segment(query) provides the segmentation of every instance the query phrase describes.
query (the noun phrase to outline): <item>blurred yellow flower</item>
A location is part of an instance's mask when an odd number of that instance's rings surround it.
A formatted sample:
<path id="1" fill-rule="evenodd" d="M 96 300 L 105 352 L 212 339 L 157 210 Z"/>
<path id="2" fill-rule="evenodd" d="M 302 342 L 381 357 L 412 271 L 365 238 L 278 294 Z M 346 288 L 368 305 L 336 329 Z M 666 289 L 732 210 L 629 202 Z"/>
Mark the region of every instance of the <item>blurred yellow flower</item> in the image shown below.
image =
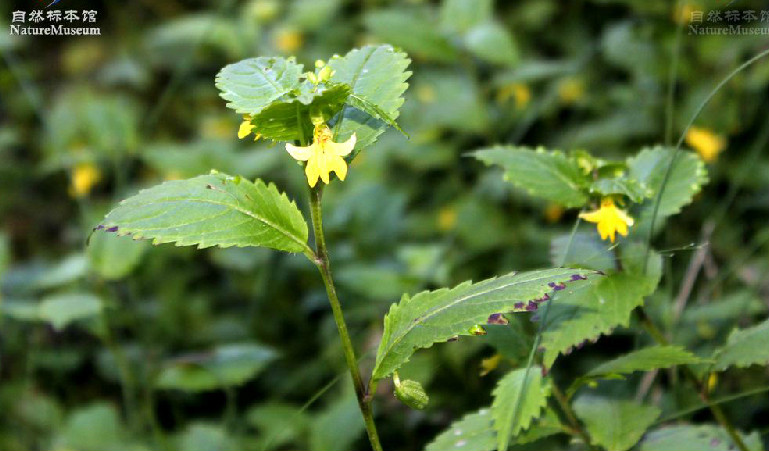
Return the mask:
<path id="1" fill-rule="evenodd" d="M 429 85 L 420 85 L 416 90 L 416 95 L 419 101 L 423 103 L 433 103 L 436 99 L 436 95 L 435 91 L 433 87 Z"/>
<path id="2" fill-rule="evenodd" d="M 566 104 L 573 104 L 584 96 L 584 92 L 585 88 L 584 83 L 581 79 L 569 78 L 559 83 L 558 88 L 558 95 L 561 101 Z"/>
<path id="3" fill-rule="evenodd" d="M 501 103 L 506 101 L 512 97 L 515 101 L 516 108 L 520 110 L 525 108 L 531 100 L 531 91 L 528 86 L 522 83 L 511 83 L 501 88 L 497 94 L 497 101 Z"/>
<path id="4" fill-rule="evenodd" d="M 293 53 L 303 46 L 303 35 L 298 31 L 292 28 L 282 28 L 277 30 L 275 36 L 275 44 L 277 49 L 284 53 L 289 54 Z"/>
<path id="5" fill-rule="evenodd" d="M 454 228 L 457 220 L 457 213 L 455 208 L 451 207 L 445 207 L 439 211 L 437 219 L 437 224 L 439 229 L 443 231 L 448 231 Z"/>
<path id="6" fill-rule="evenodd" d="M 300 161 L 307 161 L 305 171 L 309 186 L 314 188 L 319 177 L 327 185 L 330 180 L 330 173 L 335 172 L 339 179 L 344 181 L 347 173 L 347 164 L 343 157 L 350 154 L 356 144 L 356 137 L 354 133 L 345 143 L 336 143 L 332 141 L 333 135 L 330 129 L 324 124 L 315 125 L 313 142 L 310 146 L 302 147 L 287 143 L 286 149 L 292 157 Z"/>
<path id="7" fill-rule="evenodd" d="M 580 213 L 579 217 L 589 222 L 596 223 L 598 232 L 604 241 L 608 236 L 614 244 L 616 231 L 623 236 L 628 236 L 628 227 L 634 225 L 634 220 L 623 210 L 617 208 L 612 199 L 607 197 L 602 200 L 601 205 L 599 209 L 591 212 Z"/>
<path id="8" fill-rule="evenodd" d="M 100 169 L 92 163 L 79 163 L 72 169 L 70 193 L 75 197 L 83 197 L 89 194 L 94 186 L 100 181 L 102 175 Z"/>
<path id="9" fill-rule="evenodd" d="M 498 352 L 492 356 L 481 361 L 481 368 L 480 375 L 481 377 L 485 376 L 498 367 L 502 357 Z"/>
<path id="10" fill-rule="evenodd" d="M 714 162 L 720 153 L 726 146 L 726 140 L 723 136 L 719 135 L 708 129 L 696 127 L 690 127 L 685 137 L 686 143 L 700 154 L 704 161 L 709 162 Z"/>
<path id="11" fill-rule="evenodd" d="M 252 117 L 249 115 L 245 115 L 243 121 L 240 126 L 238 132 L 238 139 L 242 139 L 249 135 L 253 130 L 255 126 L 251 123 Z"/>
<path id="12" fill-rule="evenodd" d="M 673 17 L 674 22 L 678 23 L 682 25 L 688 25 L 692 20 L 692 13 L 697 12 L 701 14 L 702 12 L 702 8 L 699 4 L 691 2 L 685 2 L 680 6 L 676 3 L 674 6 L 672 17 Z"/>

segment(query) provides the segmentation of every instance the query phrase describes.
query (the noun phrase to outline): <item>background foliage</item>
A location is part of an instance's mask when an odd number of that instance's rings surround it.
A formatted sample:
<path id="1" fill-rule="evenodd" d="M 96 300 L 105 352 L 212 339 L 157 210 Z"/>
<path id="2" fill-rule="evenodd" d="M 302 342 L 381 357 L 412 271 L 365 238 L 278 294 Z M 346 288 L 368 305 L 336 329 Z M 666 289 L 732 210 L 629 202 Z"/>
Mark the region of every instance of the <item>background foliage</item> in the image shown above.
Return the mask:
<path id="1" fill-rule="evenodd" d="M 333 182 L 326 193 L 326 227 L 341 298 L 367 374 L 373 369 L 386 311 L 403 295 L 570 261 L 562 244 L 578 213 L 528 194 L 536 180 L 505 182 L 501 166 L 487 166 L 469 154 L 478 149 L 491 160 L 496 144 L 590 151 L 597 158 L 632 159 L 639 177 L 648 177 L 655 163 L 653 145 L 674 143 L 702 99 L 727 73 L 768 45 L 762 36 L 691 36 L 684 31 L 691 11 L 722 8 L 715 2 L 638 2 L 598 0 L 584 2 L 460 0 L 426 1 L 267 0 L 207 2 L 63 2 L 60 8 L 97 9 L 102 37 L 12 37 L 0 32 L 0 302 L 0 448 L 9 450 L 278 449 L 364 449 L 363 426 L 345 371 L 335 328 L 314 268 L 299 256 L 258 249 L 157 246 L 96 232 L 84 246 L 92 229 L 117 201 L 165 180 L 185 190 L 180 178 L 207 177 L 211 168 L 245 177 L 240 189 L 280 197 L 270 186 L 249 183 L 257 176 L 275 183 L 306 212 L 305 177 L 279 145 L 235 139 L 239 121 L 220 98 L 213 78 L 223 66 L 254 56 L 293 55 L 308 69 L 318 59 L 370 43 L 387 42 L 409 53 L 412 75 L 398 122 L 411 140 L 391 128 L 355 160 L 345 183 Z M 539 390 L 546 398 L 551 380 L 564 387 L 581 377 L 574 410 L 597 444 L 610 449 L 636 447 L 656 451 L 699 440 L 716 448 L 728 439 L 705 410 L 685 411 L 700 402 L 673 371 L 663 370 L 651 381 L 644 372 L 664 360 L 713 366 L 713 398 L 757 392 L 723 408 L 753 447 L 767 442 L 766 367 L 767 332 L 769 179 L 767 110 L 769 66 L 764 60 L 738 75 L 717 94 L 696 123 L 729 141 L 725 151 L 707 163 L 709 181 L 690 206 L 663 201 L 662 216 L 672 215 L 657 234 L 661 284 L 646 301 L 647 311 L 674 344 L 611 361 L 649 343 L 635 321 L 607 324 L 602 333 L 622 323 L 613 335 L 582 346 L 574 336 L 543 335 L 547 366 L 564 350 Z M 386 449 L 444 449 L 466 440 L 492 450 L 501 440 L 487 432 L 503 413 L 491 401 L 516 396 L 526 358 L 538 324 L 522 315 L 508 326 L 488 326 L 488 335 L 420 349 L 400 371 L 400 377 L 419 381 L 431 395 L 427 410 L 412 411 L 392 397 L 390 380 L 382 382 L 376 403 L 377 421 Z M 578 255 L 596 255 L 590 266 L 613 265 L 589 223 L 578 230 Z M 540 399 L 529 399 L 517 429 L 542 411 L 538 430 L 558 431 L 561 423 Z M 558 436 L 523 436 L 510 447 L 579 448 Z M 26 2 L 0 5 L 0 29 L 6 30 L 12 11 L 32 9 Z M 584 195 L 566 190 L 551 199 L 571 207 L 585 204 Z M 308 234 L 295 217 L 279 219 L 300 239 Z M 706 180 L 672 177 L 680 192 Z M 296 240 L 267 234 L 274 247 L 292 248 Z M 459 420 L 463 438 L 438 434 Z M 556 155 L 546 162 L 555 172 L 569 167 Z M 642 237 L 646 211 L 636 211 L 639 225 L 630 232 Z M 676 72 L 671 110 L 667 98 L 672 67 Z M 522 152 L 516 164 L 535 164 L 538 157 Z M 738 8 L 761 10 L 762 2 L 741 1 Z M 583 327 L 604 327 L 589 317 L 581 317 Z M 636 306 L 643 300 L 626 296 L 621 302 Z M 130 218 L 130 204 L 118 213 Z M 657 429 L 640 438 L 650 423 Z"/>

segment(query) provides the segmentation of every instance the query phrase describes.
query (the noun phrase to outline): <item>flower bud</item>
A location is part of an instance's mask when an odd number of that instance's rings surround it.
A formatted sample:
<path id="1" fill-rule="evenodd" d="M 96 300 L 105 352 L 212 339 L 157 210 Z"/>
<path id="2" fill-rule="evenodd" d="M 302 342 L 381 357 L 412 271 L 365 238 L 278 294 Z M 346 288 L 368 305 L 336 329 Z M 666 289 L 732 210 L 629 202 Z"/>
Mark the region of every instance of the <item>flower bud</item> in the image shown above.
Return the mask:
<path id="1" fill-rule="evenodd" d="M 394 378 L 395 387 L 394 392 L 395 396 L 402 402 L 413 409 L 423 410 L 429 404 L 429 398 L 422 386 L 419 382 L 411 380 L 400 381 L 400 380 L 396 374 Z"/>

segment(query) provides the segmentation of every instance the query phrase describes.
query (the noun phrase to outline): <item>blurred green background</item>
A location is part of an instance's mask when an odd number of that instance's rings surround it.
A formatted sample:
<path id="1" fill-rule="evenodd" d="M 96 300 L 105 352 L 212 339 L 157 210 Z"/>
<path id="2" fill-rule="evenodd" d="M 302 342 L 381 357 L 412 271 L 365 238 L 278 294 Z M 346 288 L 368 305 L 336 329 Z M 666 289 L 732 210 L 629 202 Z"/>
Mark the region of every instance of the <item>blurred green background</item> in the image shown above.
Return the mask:
<path id="1" fill-rule="evenodd" d="M 341 297 L 364 368 L 370 368 L 387 308 L 405 294 L 516 270 L 550 266 L 550 239 L 570 229 L 577 214 L 536 200 L 504 183 L 499 170 L 487 168 L 466 153 L 493 144 L 541 145 L 565 150 L 586 149 L 600 157 L 624 157 L 647 145 L 675 143 L 700 101 L 731 70 L 769 45 L 767 36 L 698 36 L 687 33 L 692 11 L 769 9 L 765 2 L 646 1 L 338 0 L 164 1 L 102 2 L 63 0 L 48 9 L 96 10 L 101 36 L 10 36 L 11 12 L 43 9 L 48 2 L 8 0 L 0 8 L 0 449 L 76 451 L 183 449 L 188 451 L 295 449 L 342 451 L 367 447 L 324 291 L 314 268 L 302 258 L 259 249 L 196 249 L 158 246 L 96 232 L 85 247 L 91 230 L 115 202 L 163 180 L 191 177 L 213 169 L 273 181 L 306 209 L 305 177 L 279 144 L 236 139 L 239 118 L 224 107 L 212 80 L 222 66 L 252 56 L 293 55 L 306 65 L 367 43 L 390 42 L 412 57 L 410 86 L 399 122 L 412 139 L 390 130 L 356 160 L 345 183 L 333 182 L 325 194 L 327 238 Z M 666 277 L 650 308 L 663 325 L 671 322 L 666 308 L 677 295 L 687 265 L 712 224 L 705 273 L 694 288 L 699 309 L 687 310 L 672 337 L 693 349 L 712 349 L 734 326 L 765 314 L 769 300 L 769 160 L 767 156 L 769 64 L 764 60 L 741 73 L 714 98 L 685 143 L 708 159 L 711 182 L 697 201 L 669 222 L 657 246 L 666 256 Z M 521 364 L 530 344 L 516 335 L 492 334 L 421 350 L 401 374 L 424 383 L 432 399 L 427 411 L 412 411 L 393 398 L 384 383 L 374 404 L 385 449 L 418 450 L 461 414 L 488 404 L 498 374 L 487 359 L 502 351 L 501 369 Z M 637 334 L 629 328 L 560 360 L 553 371 L 557 380 L 570 381 L 592 363 L 632 347 Z M 769 400 L 760 396 L 726 408 L 738 426 L 768 432 Z M 766 368 L 726 375 L 719 388 L 725 393 L 767 382 Z M 634 395 L 638 380 L 608 384 L 606 390 Z M 516 326 L 530 334 L 534 327 L 525 319 Z M 570 446 L 555 439 L 548 449 Z"/>

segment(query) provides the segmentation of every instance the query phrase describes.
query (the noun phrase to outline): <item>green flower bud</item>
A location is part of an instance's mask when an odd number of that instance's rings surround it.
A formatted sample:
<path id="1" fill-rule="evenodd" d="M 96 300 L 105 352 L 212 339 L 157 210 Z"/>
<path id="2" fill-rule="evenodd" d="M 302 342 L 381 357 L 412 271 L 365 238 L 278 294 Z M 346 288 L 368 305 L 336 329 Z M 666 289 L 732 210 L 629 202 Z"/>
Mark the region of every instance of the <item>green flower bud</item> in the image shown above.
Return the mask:
<path id="1" fill-rule="evenodd" d="M 397 399 L 413 409 L 423 410 L 429 404 L 429 398 L 421 384 L 417 381 L 409 380 L 400 381 L 396 373 L 393 378 L 395 386 L 394 393 Z"/>

